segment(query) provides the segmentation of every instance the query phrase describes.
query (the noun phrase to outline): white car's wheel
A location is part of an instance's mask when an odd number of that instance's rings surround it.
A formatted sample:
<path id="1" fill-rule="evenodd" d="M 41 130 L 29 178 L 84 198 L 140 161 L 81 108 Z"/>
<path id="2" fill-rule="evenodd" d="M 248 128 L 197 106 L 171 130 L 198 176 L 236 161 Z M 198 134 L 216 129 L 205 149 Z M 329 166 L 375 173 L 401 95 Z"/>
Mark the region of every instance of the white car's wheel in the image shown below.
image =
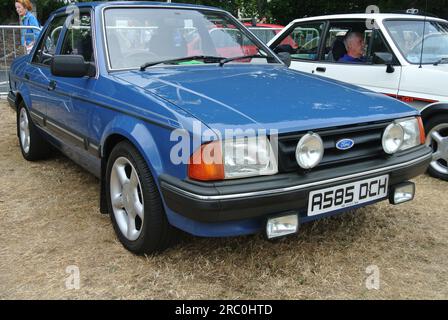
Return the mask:
<path id="1" fill-rule="evenodd" d="M 433 147 L 433 160 L 430 165 L 428 169 L 429 174 L 437 178 L 443 179 L 448 181 L 448 115 L 437 115 L 431 118 L 426 122 L 425 127 L 427 135 L 426 142 L 427 145 Z"/>

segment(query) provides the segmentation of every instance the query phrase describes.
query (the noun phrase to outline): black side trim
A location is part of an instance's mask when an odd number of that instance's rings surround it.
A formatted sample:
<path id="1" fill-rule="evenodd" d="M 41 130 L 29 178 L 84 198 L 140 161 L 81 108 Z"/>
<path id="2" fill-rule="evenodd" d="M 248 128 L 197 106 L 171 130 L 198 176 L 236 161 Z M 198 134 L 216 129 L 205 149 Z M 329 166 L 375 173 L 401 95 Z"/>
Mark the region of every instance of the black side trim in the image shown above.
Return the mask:
<path id="1" fill-rule="evenodd" d="M 65 126 L 52 120 L 48 119 L 41 114 L 34 111 L 30 111 L 31 117 L 34 123 L 41 127 L 43 130 L 48 131 L 54 135 L 72 143 L 73 144 L 78 147 L 84 149 L 94 156 L 99 158 L 101 156 L 100 151 L 100 146 L 93 143 L 87 138 L 71 130 Z"/>

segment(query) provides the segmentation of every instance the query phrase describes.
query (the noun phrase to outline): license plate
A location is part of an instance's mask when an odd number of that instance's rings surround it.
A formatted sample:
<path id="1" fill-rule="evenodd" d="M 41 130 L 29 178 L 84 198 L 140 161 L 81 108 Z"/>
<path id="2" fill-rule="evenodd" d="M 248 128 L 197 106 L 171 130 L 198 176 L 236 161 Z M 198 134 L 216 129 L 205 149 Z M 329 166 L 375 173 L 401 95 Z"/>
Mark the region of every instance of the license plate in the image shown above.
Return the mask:
<path id="1" fill-rule="evenodd" d="M 311 192 L 309 195 L 308 216 L 313 216 L 354 206 L 387 197 L 388 193 L 388 185 L 389 175 L 384 175 L 382 176 L 337 186 Z"/>

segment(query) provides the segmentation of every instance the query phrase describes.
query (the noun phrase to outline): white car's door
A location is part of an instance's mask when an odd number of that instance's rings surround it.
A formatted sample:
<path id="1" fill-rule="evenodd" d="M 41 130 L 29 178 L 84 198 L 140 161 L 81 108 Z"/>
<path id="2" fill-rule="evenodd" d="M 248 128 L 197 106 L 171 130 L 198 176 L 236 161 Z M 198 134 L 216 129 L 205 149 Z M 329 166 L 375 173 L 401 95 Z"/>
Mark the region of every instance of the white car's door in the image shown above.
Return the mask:
<path id="1" fill-rule="evenodd" d="M 280 38 L 270 46 L 276 52 L 290 52 L 292 60 L 290 68 L 301 71 L 310 73 L 314 73 L 318 63 L 321 40 L 327 24 L 325 21 L 315 21 L 309 22 L 299 23 L 289 26 L 280 33 Z"/>
<path id="2" fill-rule="evenodd" d="M 388 74 L 386 65 L 359 64 L 343 63 L 332 63 L 323 61 L 322 63 L 317 63 L 315 69 L 310 72 L 326 77 L 353 84 L 378 92 L 395 96 L 398 94 L 398 90 L 401 74 L 401 66 L 393 66 L 394 71 Z"/>
<path id="3" fill-rule="evenodd" d="M 400 82 L 402 69 L 383 37 L 379 30 L 372 31 L 366 28 L 365 20 L 359 20 L 331 21 L 326 23 L 330 25 L 327 26 L 325 34 L 319 34 L 319 44 L 313 44 L 315 49 L 314 55 L 306 55 L 308 47 L 303 48 L 294 34 L 298 34 L 301 30 L 308 30 L 313 27 L 318 30 L 320 24 L 325 25 L 325 22 L 309 22 L 299 23 L 285 30 L 278 45 L 272 44 L 281 51 L 285 49 L 285 45 L 292 39 L 296 42 L 296 47 L 293 47 L 291 67 L 293 69 L 326 77 L 353 84 L 372 90 L 390 95 L 397 96 Z M 350 63 L 338 62 L 341 55 L 340 50 L 345 50 L 343 43 L 343 38 L 347 32 L 357 30 L 363 30 L 364 34 L 366 45 L 366 63 Z M 389 68 L 383 59 L 386 57 L 392 59 L 393 63 Z"/>

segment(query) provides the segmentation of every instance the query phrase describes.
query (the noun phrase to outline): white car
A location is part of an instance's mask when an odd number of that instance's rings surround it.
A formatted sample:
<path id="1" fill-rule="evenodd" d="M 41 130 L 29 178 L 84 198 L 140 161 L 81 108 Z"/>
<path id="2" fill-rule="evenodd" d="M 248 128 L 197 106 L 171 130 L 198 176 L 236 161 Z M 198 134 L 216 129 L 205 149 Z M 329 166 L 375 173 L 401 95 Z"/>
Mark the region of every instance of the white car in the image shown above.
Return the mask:
<path id="1" fill-rule="evenodd" d="M 346 82 L 397 98 L 421 110 L 427 136 L 427 144 L 432 146 L 434 151 L 433 161 L 428 169 L 430 174 L 448 181 L 448 21 L 439 18 L 407 14 L 377 14 L 349 14 L 313 17 L 294 20 L 267 44 L 276 52 L 289 52 L 291 56 L 291 68 L 297 70 Z M 337 62 L 346 52 L 343 40 L 346 34 L 351 31 L 361 32 L 364 36 L 366 46 L 365 51 L 365 63 Z M 291 39 L 296 43 L 291 46 Z"/>

